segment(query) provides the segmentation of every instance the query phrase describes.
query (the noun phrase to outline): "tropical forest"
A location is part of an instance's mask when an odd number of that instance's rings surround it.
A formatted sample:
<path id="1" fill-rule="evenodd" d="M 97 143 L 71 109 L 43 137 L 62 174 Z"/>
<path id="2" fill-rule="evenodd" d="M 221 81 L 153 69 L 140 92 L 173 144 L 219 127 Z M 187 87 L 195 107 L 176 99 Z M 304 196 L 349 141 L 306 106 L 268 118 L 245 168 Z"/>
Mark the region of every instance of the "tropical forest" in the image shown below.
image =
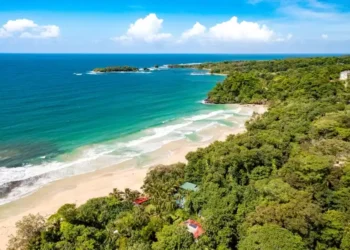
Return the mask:
<path id="1" fill-rule="evenodd" d="M 255 114 L 246 124 L 246 133 L 230 136 L 224 141 L 217 141 L 186 156 L 187 162 L 166 166 L 162 165 L 153 167 L 146 176 L 141 191 L 115 189 L 106 197 L 92 199 L 80 206 L 65 204 L 54 214 L 47 218 L 40 215 L 29 215 L 17 222 L 17 234 L 10 239 L 8 250 L 28 249 L 33 250 L 75 249 L 80 250 L 174 250 L 186 249 L 195 250 L 229 249 L 250 250 L 295 250 L 312 249 L 323 250 L 350 249 L 350 99 L 349 80 L 340 80 L 340 73 L 350 69 L 350 56 L 297 58 L 261 61 L 230 61 L 192 65 L 170 65 L 174 68 L 189 67 L 227 75 L 224 81 L 219 83 L 208 93 L 207 102 L 214 104 L 251 104 L 268 106 L 268 111 L 261 115 Z M 95 71 L 133 71 L 137 69 L 128 67 L 100 69 Z"/>

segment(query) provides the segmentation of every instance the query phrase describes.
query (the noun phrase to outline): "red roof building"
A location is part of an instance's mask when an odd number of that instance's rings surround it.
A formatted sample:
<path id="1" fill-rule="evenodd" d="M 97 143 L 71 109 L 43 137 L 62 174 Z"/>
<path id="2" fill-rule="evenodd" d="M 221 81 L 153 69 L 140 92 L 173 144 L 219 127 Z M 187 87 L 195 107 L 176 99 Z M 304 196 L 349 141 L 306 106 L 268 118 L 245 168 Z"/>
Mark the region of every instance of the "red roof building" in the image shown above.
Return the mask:
<path id="1" fill-rule="evenodd" d="M 199 222 L 190 219 L 186 221 L 185 222 L 186 227 L 187 225 L 188 232 L 192 233 L 195 239 L 199 238 L 205 231 L 204 230 Z"/>
<path id="2" fill-rule="evenodd" d="M 137 198 L 134 202 L 133 201 L 134 205 L 140 205 L 144 203 L 150 199 L 147 197 L 141 197 Z"/>

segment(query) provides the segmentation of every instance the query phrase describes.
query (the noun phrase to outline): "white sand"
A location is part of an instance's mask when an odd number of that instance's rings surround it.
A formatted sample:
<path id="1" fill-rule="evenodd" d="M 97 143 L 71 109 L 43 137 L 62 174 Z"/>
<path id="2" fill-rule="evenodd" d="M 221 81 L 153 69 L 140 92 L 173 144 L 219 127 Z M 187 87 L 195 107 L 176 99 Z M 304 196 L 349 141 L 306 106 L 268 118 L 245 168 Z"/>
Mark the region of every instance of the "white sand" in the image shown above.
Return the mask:
<path id="1" fill-rule="evenodd" d="M 200 132 L 208 136 L 208 140 L 204 142 L 190 142 L 183 140 L 169 143 L 157 151 L 150 153 L 150 163 L 140 168 L 135 160 L 130 160 L 109 168 L 102 169 L 94 172 L 60 180 L 49 184 L 28 196 L 0 207 L 0 249 L 5 250 L 9 235 L 15 234 L 15 222 L 19 220 L 26 215 L 39 213 L 46 217 L 57 211 L 59 207 L 67 203 L 75 203 L 79 205 L 94 197 L 106 196 L 115 188 L 121 189 L 128 188 L 140 190 L 144 179 L 151 166 L 159 164 L 169 164 L 186 161 L 185 157 L 188 152 L 193 151 L 200 147 L 204 147 L 217 140 L 225 140 L 227 135 L 244 132 L 245 128 L 243 126 L 236 128 L 217 126 Z M 257 105 L 244 105 L 243 109 L 252 109 L 258 113 L 262 113 L 266 111 L 266 107 Z"/>

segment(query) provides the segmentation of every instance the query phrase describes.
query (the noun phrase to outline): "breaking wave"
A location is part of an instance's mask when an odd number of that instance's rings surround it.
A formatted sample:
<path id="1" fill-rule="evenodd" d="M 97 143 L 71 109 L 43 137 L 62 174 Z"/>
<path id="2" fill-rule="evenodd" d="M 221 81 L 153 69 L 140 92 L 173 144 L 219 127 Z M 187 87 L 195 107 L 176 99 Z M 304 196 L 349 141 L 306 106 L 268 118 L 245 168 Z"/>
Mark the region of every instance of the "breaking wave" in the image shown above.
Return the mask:
<path id="1" fill-rule="evenodd" d="M 242 110 L 238 107 L 236 110 L 228 109 L 212 111 L 178 119 L 171 119 L 163 122 L 160 126 L 146 129 L 137 133 L 122 138 L 80 148 L 68 154 L 62 155 L 52 160 L 44 155 L 40 158 L 44 161 L 37 165 L 28 165 L 12 168 L 0 167 L 0 205 L 13 201 L 29 194 L 48 183 L 71 176 L 87 173 L 133 159 L 137 159 L 144 154 L 150 153 L 160 148 L 169 143 L 183 139 L 188 139 L 188 135 L 198 135 L 195 133 L 217 126 L 224 126 L 218 121 L 221 119 L 229 119 Z M 246 116 L 234 126 L 244 125 L 244 121 L 250 117 Z M 198 141 L 206 141 L 210 139 L 210 135 L 206 135 Z"/>

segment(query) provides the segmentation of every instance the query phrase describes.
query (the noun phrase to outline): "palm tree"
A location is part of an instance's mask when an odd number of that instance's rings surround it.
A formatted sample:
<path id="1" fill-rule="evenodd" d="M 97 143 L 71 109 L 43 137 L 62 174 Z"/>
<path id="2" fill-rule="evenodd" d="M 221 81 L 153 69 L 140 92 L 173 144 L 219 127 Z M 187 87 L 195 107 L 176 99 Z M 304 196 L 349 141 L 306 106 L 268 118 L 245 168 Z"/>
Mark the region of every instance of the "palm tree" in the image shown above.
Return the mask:
<path id="1" fill-rule="evenodd" d="M 114 187 L 113 192 L 112 191 L 109 195 L 116 198 L 117 200 L 122 201 L 124 198 L 124 192 L 119 190 L 120 189 L 115 188 Z"/>
<path id="2" fill-rule="evenodd" d="M 139 191 L 135 191 L 128 188 L 126 188 L 124 192 L 124 200 L 130 202 L 132 202 L 139 197 L 140 197 L 140 193 Z"/>

